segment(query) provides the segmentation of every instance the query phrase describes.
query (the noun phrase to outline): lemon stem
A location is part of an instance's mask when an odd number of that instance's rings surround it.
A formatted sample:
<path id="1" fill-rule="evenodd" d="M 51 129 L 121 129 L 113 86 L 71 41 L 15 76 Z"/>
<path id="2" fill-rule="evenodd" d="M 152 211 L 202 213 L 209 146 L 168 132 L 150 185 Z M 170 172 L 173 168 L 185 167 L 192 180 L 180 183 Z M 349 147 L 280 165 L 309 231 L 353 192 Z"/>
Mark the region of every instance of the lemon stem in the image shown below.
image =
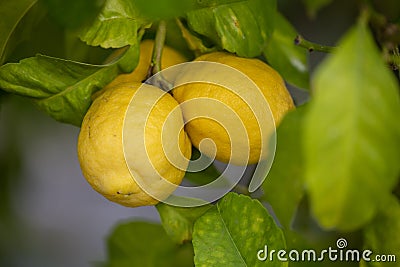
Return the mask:
<path id="1" fill-rule="evenodd" d="M 243 185 L 239 184 L 237 184 L 233 189 L 232 191 L 237 193 L 242 194 L 249 196 L 250 196 L 250 192 L 249 192 L 247 187 Z"/>
<path id="2" fill-rule="evenodd" d="M 161 67 L 162 53 L 165 41 L 166 35 L 166 22 L 163 20 L 161 20 L 158 25 L 155 38 L 151 62 L 148 71 L 146 79 L 146 83 L 148 83 L 158 87 L 167 92 L 172 88 L 172 84 L 163 77 L 161 73 L 158 75 L 154 75 L 161 71 Z M 148 78 L 153 77 L 150 79 Z"/>
<path id="3" fill-rule="evenodd" d="M 152 58 L 150 66 L 148 73 L 148 78 L 162 70 L 161 69 L 161 65 L 162 51 L 164 46 L 166 35 L 166 22 L 163 20 L 161 20 L 158 25 L 157 31 L 156 33 L 154 45 L 152 54 Z"/>
<path id="4" fill-rule="evenodd" d="M 314 43 L 307 40 L 302 37 L 303 36 L 298 35 L 295 39 L 294 41 L 295 45 L 305 48 L 310 52 L 317 51 L 326 53 L 330 53 L 336 48 L 331 46 L 326 46 Z"/>

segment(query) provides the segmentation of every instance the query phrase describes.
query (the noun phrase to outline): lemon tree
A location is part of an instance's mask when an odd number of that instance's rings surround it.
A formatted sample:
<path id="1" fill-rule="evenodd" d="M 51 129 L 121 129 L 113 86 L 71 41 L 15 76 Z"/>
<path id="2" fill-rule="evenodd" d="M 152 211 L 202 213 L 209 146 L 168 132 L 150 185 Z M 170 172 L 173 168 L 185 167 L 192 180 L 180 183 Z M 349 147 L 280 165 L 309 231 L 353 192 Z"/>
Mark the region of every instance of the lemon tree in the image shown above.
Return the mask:
<path id="1" fill-rule="evenodd" d="M 100 1 L 16 0 L 0 2 L 0 100 L 12 102 L 12 95 L 24 99 L 58 122 L 74 125 L 81 130 L 77 140 L 77 157 L 84 177 L 93 189 L 105 197 L 100 205 L 106 205 L 109 200 L 126 207 L 127 214 L 136 213 L 139 206 L 160 213 L 160 223 L 141 221 L 116 223 L 107 238 L 107 257 L 101 264 L 114 267 L 137 266 L 399 266 L 400 210 L 400 123 L 399 71 L 400 67 L 400 5 L 398 1 L 367 1 L 359 7 L 352 7 L 351 25 L 342 24 L 340 39 L 334 24 L 303 22 L 298 2 L 269 0 L 108 0 Z M 16 157 L 11 151 L 16 140 L 11 142 L 0 135 L 0 171 L 0 265 L 13 266 L 21 262 L 12 241 L 20 224 L 13 208 L 12 201 L 25 195 L 11 193 Z M 296 259 L 296 252 L 315 250 L 317 254 L 330 247 L 340 252 L 372 250 L 371 258 L 348 262 L 335 262 L 325 257 L 316 262 Z M 340 10 L 340 1 L 320 1 L 306 0 L 301 2 L 310 19 Z M 326 27 L 325 32 L 335 37 L 334 47 L 308 41 L 301 34 L 306 23 L 314 28 Z M 208 186 L 218 193 L 222 186 L 231 186 L 231 192 L 224 192 L 214 201 L 205 201 L 197 189 Z M 259 167 L 269 161 L 271 169 L 261 174 L 262 185 L 255 183 Z M 183 197 L 179 195 L 183 187 L 194 193 Z M 388 260 L 384 263 L 374 260 L 378 253 Z M 11 124 L 4 131 L 17 137 Z M 196 207 L 184 204 L 188 201 L 198 201 Z M 316 60 L 315 53 L 323 53 L 323 60 Z M 225 66 L 225 71 L 219 71 L 216 66 Z M 204 168 L 195 169 L 200 162 Z M 187 62 L 203 64 L 180 64 Z"/>

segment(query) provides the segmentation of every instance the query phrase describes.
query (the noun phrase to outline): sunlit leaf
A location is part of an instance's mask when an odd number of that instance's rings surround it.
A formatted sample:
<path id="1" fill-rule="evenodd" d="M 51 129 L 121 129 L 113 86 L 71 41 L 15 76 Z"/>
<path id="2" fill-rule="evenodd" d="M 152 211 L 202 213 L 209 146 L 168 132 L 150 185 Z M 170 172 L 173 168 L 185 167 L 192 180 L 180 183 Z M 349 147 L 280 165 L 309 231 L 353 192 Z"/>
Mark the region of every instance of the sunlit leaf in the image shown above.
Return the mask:
<path id="1" fill-rule="evenodd" d="M 138 44 L 138 33 L 140 29 L 150 23 L 140 14 L 133 1 L 117 0 L 106 0 L 106 1 L 100 13 L 91 24 L 85 27 L 80 34 L 81 39 L 91 46 L 100 46 L 104 48 L 118 48 L 130 45 Z"/>
<path id="2" fill-rule="evenodd" d="M 192 235 L 194 222 L 210 208 L 213 206 L 211 204 L 197 207 L 190 208 L 182 207 L 177 207 L 162 203 L 158 203 L 156 207 L 160 215 L 161 221 L 164 228 L 167 233 L 171 238 L 175 242 L 179 244 L 192 240 Z"/>
<path id="3" fill-rule="evenodd" d="M 277 130 L 277 146 L 273 164 L 269 173 L 263 184 L 264 196 L 265 200 L 269 202 L 281 224 L 287 229 L 290 229 L 291 223 L 300 201 L 304 193 L 304 189 L 303 170 L 304 162 L 302 150 L 302 130 L 303 120 L 305 116 L 305 106 L 300 108 L 286 115 Z"/>
<path id="4" fill-rule="evenodd" d="M 193 242 L 195 253 L 195 265 L 200 267 L 205 266 L 287 266 L 288 262 L 276 261 L 260 261 L 257 257 L 257 252 L 265 248 L 265 244 L 270 249 L 286 249 L 285 240 L 281 229 L 277 227 L 273 219 L 268 213 L 266 209 L 258 201 L 246 196 L 230 193 L 223 198 L 219 202 L 215 207 L 210 209 L 201 217 L 196 221 L 193 234 Z"/>
<path id="5" fill-rule="evenodd" d="M 229 4 L 197 10 L 187 13 L 187 18 L 190 28 L 196 32 L 209 38 L 217 45 L 226 50 L 244 57 L 252 57 L 259 56 L 265 47 L 268 40 L 271 36 L 274 28 L 274 20 L 276 9 L 276 0 L 248 0 L 248 1 Z"/>
<path id="6" fill-rule="evenodd" d="M 309 77 L 308 56 L 309 52 L 305 49 L 294 44 L 294 40 L 297 34 L 296 30 L 284 16 L 277 11 L 275 19 L 275 29 L 269 42 L 263 53 L 269 64 L 281 74 L 286 81 L 300 88 L 307 89 L 309 88 Z"/>
<path id="7" fill-rule="evenodd" d="M 400 127 L 399 120 L 400 108 L 399 87 L 388 67 L 384 64 L 372 37 L 363 21 L 362 21 L 345 36 L 335 54 L 323 63 L 315 75 L 314 84 L 315 93 L 305 124 L 305 131 L 304 135 L 306 180 L 311 202 L 312 212 L 323 227 L 344 230 L 355 230 L 367 223 L 373 216 L 396 184 L 400 169 Z"/>

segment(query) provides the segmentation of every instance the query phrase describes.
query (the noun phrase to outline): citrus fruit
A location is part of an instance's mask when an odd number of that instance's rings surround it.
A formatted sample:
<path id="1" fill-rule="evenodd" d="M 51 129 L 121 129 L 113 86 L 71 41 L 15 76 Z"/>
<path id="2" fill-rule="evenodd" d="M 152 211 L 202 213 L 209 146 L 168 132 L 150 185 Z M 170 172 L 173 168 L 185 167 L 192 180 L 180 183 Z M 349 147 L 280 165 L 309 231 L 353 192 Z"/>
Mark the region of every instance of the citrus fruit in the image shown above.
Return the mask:
<path id="1" fill-rule="evenodd" d="M 277 125 L 286 113 L 294 107 L 292 99 L 280 75 L 272 68 L 261 60 L 238 57 L 232 54 L 223 52 L 214 52 L 197 57 L 196 61 L 214 62 L 227 65 L 226 72 L 214 71 L 212 66 L 206 65 L 194 68 L 187 68 L 177 79 L 177 86 L 173 91 L 174 98 L 181 104 L 187 101 L 198 99 L 198 104 L 186 106 L 182 105 L 182 110 L 186 123 L 185 128 L 194 146 L 210 157 L 215 156 L 217 160 L 238 165 L 254 164 L 262 160 L 264 155 L 260 157 L 262 146 L 268 140 L 269 136 L 261 135 L 260 122 L 253 111 L 257 108 L 268 111 L 268 103 L 272 114 L 269 125 L 264 126 L 269 134 L 275 129 L 274 120 Z M 240 121 L 246 131 L 247 136 L 240 138 L 237 151 L 231 151 L 231 137 L 237 134 L 236 130 L 227 130 L 229 125 Z M 224 122 L 219 122 L 213 118 L 218 107 L 218 102 L 234 112 L 236 116 L 224 111 L 219 111 Z M 233 68 L 246 75 L 256 86 L 251 87 L 245 84 L 241 78 L 229 71 Z M 214 82 L 196 82 L 188 83 L 193 76 L 207 79 Z M 210 138 L 216 145 L 206 145 L 200 147 L 201 140 Z M 236 88 L 232 91 L 214 81 L 220 81 L 228 83 Z M 204 116 L 190 119 L 198 110 L 202 110 Z"/>
<path id="2" fill-rule="evenodd" d="M 142 41 L 140 45 L 140 55 L 138 64 L 133 72 L 125 74 L 121 74 L 116 77 L 113 81 L 106 86 L 106 88 L 112 87 L 121 83 L 130 82 L 141 82 L 146 79 L 147 74 L 151 63 L 152 53 L 154 45 L 154 40 L 147 39 Z M 179 52 L 168 46 L 164 46 L 162 51 L 161 64 L 161 68 L 164 69 L 177 64 L 182 63 L 188 60 L 181 54 Z"/>
<path id="3" fill-rule="evenodd" d="M 108 199 L 125 206 L 133 207 L 156 204 L 158 201 L 168 197 L 184 177 L 185 170 L 177 167 L 171 163 L 166 154 L 166 150 L 170 149 L 168 139 L 175 140 L 180 150 L 173 153 L 182 155 L 186 158 L 190 158 L 191 152 L 191 143 L 183 129 L 183 118 L 177 102 L 171 96 L 160 89 L 151 85 L 132 82 L 128 84 L 120 84 L 107 90 L 94 100 L 84 118 L 78 140 L 78 156 L 83 175 L 93 188 Z M 139 180 L 151 183 L 151 188 L 148 190 L 138 183 Z M 140 91 L 142 98 L 132 104 L 135 108 L 129 105 Z M 161 181 L 169 181 L 170 185 Z M 129 141 L 127 146 L 124 140 Z M 188 161 L 182 164 L 187 166 Z"/>

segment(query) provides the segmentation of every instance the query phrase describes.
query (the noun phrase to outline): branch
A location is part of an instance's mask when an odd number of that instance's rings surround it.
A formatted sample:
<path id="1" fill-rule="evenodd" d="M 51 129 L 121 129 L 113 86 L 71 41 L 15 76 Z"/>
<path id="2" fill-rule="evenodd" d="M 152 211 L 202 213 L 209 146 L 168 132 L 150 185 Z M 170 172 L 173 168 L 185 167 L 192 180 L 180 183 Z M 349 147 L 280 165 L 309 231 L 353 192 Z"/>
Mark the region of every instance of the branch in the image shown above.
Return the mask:
<path id="1" fill-rule="evenodd" d="M 165 41 L 166 33 L 166 22 L 162 19 L 159 23 L 156 34 L 155 39 L 152 55 L 151 63 L 148 71 L 147 78 L 148 78 L 162 70 L 161 69 L 161 64 L 162 52 Z"/>
<path id="2" fill-rule="evenodd" d="M 331 53 L 336 48 L 331 46 L 326 46 L 310 42 L 302 37 L 303 36 L 297 35 L 294 41 L 295 45 L 305 48 L 310 52 L 317 51 L 327 53 Z"/>
<path id="3" fill-rule="evenodd" d="M 147 73 L 146 80 L 147 80 L 154 75 L 161 71 L 162 50 L 164 46 L 166 35 L 166 23 L 163 19 L 159 23 L 156 34 L 155 39 L 150 66 Z M 163 90 L 168 92 L 174 86 L 161 75 L 163 74 L 159 74 L 150 79 L 149 83 L 162 89 Z"/>

